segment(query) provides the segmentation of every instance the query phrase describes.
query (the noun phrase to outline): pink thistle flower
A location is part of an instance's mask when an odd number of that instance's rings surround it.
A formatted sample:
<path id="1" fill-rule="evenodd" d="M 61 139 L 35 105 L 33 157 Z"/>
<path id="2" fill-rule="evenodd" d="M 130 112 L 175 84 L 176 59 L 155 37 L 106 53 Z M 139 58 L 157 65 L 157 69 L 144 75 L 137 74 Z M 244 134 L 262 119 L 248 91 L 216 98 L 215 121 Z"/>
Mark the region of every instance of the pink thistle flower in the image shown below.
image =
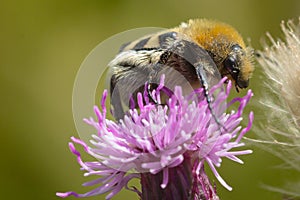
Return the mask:
<path id="1" fill-rule="evenodd" d="M 202 89 L 195 90 L 189 97 L 183 97 L 181 87 L 175 86 L 174 95 L 170 97 L 166 105 L 156 105 L 149 102 L 147 94 L 138 93 L 137 100 L 139 110 L 135 109 L 130 109 L 127 115 L 118 122 L 113 121 L 106 118 L 106 112 L 105 103 L 108 91 L 104 91 L 101 103 L 101 112 L 96 105 L 94 109 L 98 119 L 86 119 L 84 121 L 96 129 L 97 134 L 92 135 L 91 146 L 81 140 L 72 137 L 69 146 L 73 154 L 77 155 L 77 161 L 86 172 L 84 176 L 99 175 L 98 179 L 84 184 L 84 186 L 99 184 L 97 188 L 85 194 L 78 194 L 74 192 L 57 193 L 57 196 L 64 197 L 70 196 L 81 197 L 93 196 L 109 192 L 106 198 L 110 199 L 123 188 L 137 192 L 142 199 L 218 199 L 215 190 L 210 184 L 204 170 L 204 162 L 208 164 L 218 181 L 229 190 L 233 190 L 217 172 L 216 168 L 221 166 L 222 158 L 225 157 L 239 163 L 244 163 L 236 156 L 252 153 L 252 150 L 244 150 L 232 151 L 233 148 L 244 146 L 241 140 L 245 133 L 251 129 L 254 114 L 250 111 L 248 124 L 244 129 L 240 126 L 243 110 L 253 94 L 250 89 L 245 97 L 234 99 L 225 107 L 231 87 L 230 80 L 226 89 L 219 92 L 212 104 L 215 113 L 223 127 L 216 122 L 210 112 L 206 100 L 199 98 L 196 102 L 193 97 L 202 95 Z M 98 160 L 93 162 L 83 162 L 80 154 L 76 149 L 73 143 L 81 145 L 87 153 Z M 141 178 L 142 191 L 126 186 L 132 178 Z M 160 86 L 152 92 L 158 102 L 161 102 L 160 93 L 165 84 L 162 76 Z M 226 109 L 235 102 L 239 103 L 238 110 L 227 114 Z M 227 78 L 223 78 L 219 83 L 210 90 L 211 94 L 222 87 Z"/>

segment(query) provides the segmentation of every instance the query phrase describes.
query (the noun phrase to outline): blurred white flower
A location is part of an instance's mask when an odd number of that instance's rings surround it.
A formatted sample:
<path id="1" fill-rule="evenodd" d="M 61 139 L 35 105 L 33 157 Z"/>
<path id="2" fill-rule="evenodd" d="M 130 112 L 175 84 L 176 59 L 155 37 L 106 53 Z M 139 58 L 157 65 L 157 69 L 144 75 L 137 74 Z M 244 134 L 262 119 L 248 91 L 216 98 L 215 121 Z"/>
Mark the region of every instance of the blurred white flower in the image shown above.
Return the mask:
<path id="1" fill-rule="evenodd" d="M 257 60 L 262 67 L 265 74 L 264 81 L 267 90 L 262 92 L 266 95 L 262 98 L 263 111 L 267 118 L 267 123 L 261 125 L 260 136 L 263 141 L 259 141 L 267 145 L 262 145 L 262 147 L 284 160 L 290 167 L 300 172 L 300 17 L 298 23 L 294 23 L 291 19 L 287 23 L 283 22 L 281 24 L 281 28 L 284 35 L 284 41 L 279 39 L 275 39 L 268 33 L 267 35 L 271 41 L 271 45 L 263 44 L 263 51 L 258 51 L 258 56 Z M 300 196 L 300 180 L 299 183 L 288 184 L 287 189 L 280 189 L 272 188 L 272 189 L 290 196 Z"/>

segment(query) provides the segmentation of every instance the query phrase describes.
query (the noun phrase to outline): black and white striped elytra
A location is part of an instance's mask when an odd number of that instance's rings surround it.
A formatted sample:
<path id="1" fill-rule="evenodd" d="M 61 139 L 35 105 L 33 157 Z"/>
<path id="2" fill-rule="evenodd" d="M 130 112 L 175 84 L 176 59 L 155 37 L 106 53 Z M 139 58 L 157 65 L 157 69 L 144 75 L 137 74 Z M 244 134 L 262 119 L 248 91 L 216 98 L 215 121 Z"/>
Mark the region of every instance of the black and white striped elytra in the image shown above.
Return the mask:
<path id="1" fill-rule="evenodd" d="M 197 88 L 202 87 L 210 110 L 215 119 L 215 121 L 219 123 L 212 108 L 211 95 L 209 92 L 210 87 L 218 82 L 225 75 L 234 82 L 237 88 L 244 88 L 248 86 L 248 81 L 253 69 L 249 60 L 249 53 L 238 33 L 229 25 L 208 20 L 190 20 L 188 24 L 184 23 L 177 27 L 154 34 L 146 36 L 137 40 L 122 45 L 118 54 L 109 64 L 111 76 L 110 81 L 110 88 L 112 109 L 115 119 L 121 119 L 124 115 L 124 105 L 128 105 L 130 94 L 136 94 L 137 91 L 143 92 L 145 82 L 149 82 L 152 87 L 159 82 L 160 74 L 164 73 L 167 79 L 172 82 L 170 85 L 181 85 L 184 89 L 187 85 L 193 88 Z"/>

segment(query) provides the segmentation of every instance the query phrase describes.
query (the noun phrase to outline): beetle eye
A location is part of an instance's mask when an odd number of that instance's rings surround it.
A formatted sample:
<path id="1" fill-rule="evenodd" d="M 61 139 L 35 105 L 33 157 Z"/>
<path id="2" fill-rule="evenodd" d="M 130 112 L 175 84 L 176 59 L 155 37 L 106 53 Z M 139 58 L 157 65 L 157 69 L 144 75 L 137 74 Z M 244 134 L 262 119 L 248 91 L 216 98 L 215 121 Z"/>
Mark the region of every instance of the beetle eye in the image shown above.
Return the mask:
<path id="1" fill-rule="evenodd" d="M 234 57 L 230 56 L 226 58 L 224 62 L 224 67 L 228 70 L 230 74 L 237 76 L 237 75 L 239 72 L 239 71 L 236 59 Z"/>

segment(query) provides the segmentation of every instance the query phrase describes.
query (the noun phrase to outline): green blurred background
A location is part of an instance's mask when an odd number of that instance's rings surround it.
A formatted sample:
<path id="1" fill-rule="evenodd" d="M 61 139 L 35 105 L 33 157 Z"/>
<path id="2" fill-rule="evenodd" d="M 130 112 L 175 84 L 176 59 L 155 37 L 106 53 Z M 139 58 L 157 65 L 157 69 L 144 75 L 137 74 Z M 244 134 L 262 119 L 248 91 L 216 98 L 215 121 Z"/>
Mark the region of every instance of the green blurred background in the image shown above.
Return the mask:
<path id="1" fill-rule="evenodd" d="M 73 135 L 77 136 L 72 116 L 72 88 L 76 75 L 81 63 L 91 50 L 102 41 L 114 34 L 133 28 L 150 26 L 159 27 L 172 27 L 190 18 L 213 18 L 229 23 L 238 29 L 245 39 L 250 38 L 252 45 L 256 48 L 260 48 L 259 42 L 267 30 L 277 37 L 281 35 L 279 25 L 281 21 L 297 17 L 300 13 L 300 1 L 296 0 L 275 1 L 249 0 L 212 1 L 192 0 L 181 1 L 167 0 L 163 1 L 115 0 L 108 1 L 100 0 L 63 1 L 53 0 L 42 1 L 37 0 L 0 2 L 0 69 L 1 113 L 0 117 L 1 135 L 1 164 L 0 199 L 60 199 L 55 196 L 55 192 L 73 190 L 84 193 L 89 190 L 80 185 L 88 179 L 83 177 L 75 158 L 69 151 L 68 146 L 69 138 Z M 225 160 L 219 172 L 235 190 L 231 192 L 227 191 L 218 184 L 218 189 L 221 199 L 229 200 L 240 199 L 282 199 L 281 195 L 270 192 L 261 188 L 262 184 L 282 184 L 287 176 L 292 178 L 295 174 L 281 170 L 276 167 L 281 164 L 280 160 L 261 150 L 254 148 L 254 154 L 242 157 L 245 162 L 244 166 Z M 255 91 L 254 103 L 258 100 L 261 94 L 260 69 L 258 65 L 251 82 L 251 88 Z M 114 199 L 137 199 L 135 194 L 125 191 Z M 263 122 L 263 118 L 257 110 L 256 122 Z M 105 199 L 105 195 L 87 199 Z"/>

